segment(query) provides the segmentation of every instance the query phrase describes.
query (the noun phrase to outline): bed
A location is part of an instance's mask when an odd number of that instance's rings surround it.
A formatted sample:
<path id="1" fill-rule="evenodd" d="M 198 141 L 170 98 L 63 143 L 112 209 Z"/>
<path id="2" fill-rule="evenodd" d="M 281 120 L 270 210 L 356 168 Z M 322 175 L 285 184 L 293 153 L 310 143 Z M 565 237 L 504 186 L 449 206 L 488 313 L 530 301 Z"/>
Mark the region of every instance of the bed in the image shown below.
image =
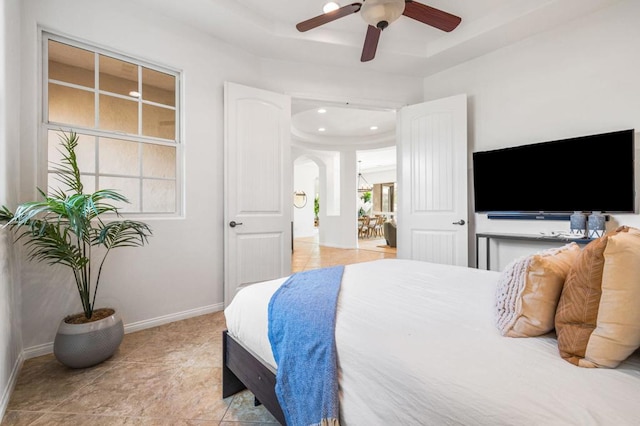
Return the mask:
<path id="1" fill-rule="evenodd" d="M 496 328 L 494 312 L 498 272 L 409 260 L 387 259 L 345 266 L 338 300 L 335 335 L 339 365 L 340 420 L 342 425 L 617 425 L 640 424 L 640 355 L 637 351 L 616 368 L 580 368 L 559 357 L 556 337 L 553 332 L 534 338 L 512 338 L 502 336 Z M 225 311 L 227 329 L 224 334 L 223 397 L 247 387 L 283 425 L 284 419 L 273 390 L 277 368 L 267 335 L 267 308 L 271 295 L 285 282 L 284 278 L 251 285 L 240 290 Z"/>

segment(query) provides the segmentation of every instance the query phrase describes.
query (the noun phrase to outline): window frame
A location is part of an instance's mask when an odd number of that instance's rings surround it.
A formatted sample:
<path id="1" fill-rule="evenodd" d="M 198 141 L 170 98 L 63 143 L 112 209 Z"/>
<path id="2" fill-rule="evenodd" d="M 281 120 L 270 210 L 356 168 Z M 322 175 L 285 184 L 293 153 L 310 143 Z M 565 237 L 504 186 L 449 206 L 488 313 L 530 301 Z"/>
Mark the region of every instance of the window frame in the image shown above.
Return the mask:
<path id="1" fill-rule="evenodd" d="M 44 29 L 40 29 L 40 44 L 41 48 L 40 61 L 41 86 L 40 131 L 39 138 L 41 150 L 39 172 L 41 188 L 49 188 L 49 173 L 51 172 L 48 155 L 48 132 L 72 129 L 78 133 L 98 138 L 117 139 L 136 143 L 139 151 L 143 150 L 143 143 L 158 146 L 169 146 L 175 148 L 175 179 L 155 177 L 149 179 L 160 181 L 175 181 L 175 208 L 173 212 L 158 212 L 142 211 L 144 179 L 142 166 L 143 157 L 139 154 L 140 174 L 136 176 L 107 173 L 100 173 L 98 166 L 99 162 L 99 150 L 96 146 L 95 154 L 96 166 L 95 174 L 84 173 L 84 175 L 93 175 L 97 187 L 99 176 L 138 179 L 140 211 L 125 211 L 121 213 L 128 215 L 155 217 L 183 217 L 184 211 L 183 127 L 182 90 L 182 71 L 168 66 L 159 64 L 92 43 L 85 42 Z M 138 66 L 138 91 L 142 93 L 142 67 L 173 76 L 175 80 L 175 107 L 139 98 L 137 100 L 138 124 L 137 135 L 116 131 L 99 129 L 99 111 L 100 95 L 106 95 L 121 99 L 132 100 L 132 97 L 100 89 L 100 76 L 99 59 L 101 55 L 128 62 Z M 94 113 L 94 128 L 89 128 L 81 126 L 49 121 L 49 40 L 65 44 L 92 52 L 95 60 L 94 74 L 95 73 L 94 87 L 90 88 L 83 86 L 58 80 L 50 80 L 61 86 L 87 91 L 94 95 L 95 108 Z M 141 135 L 143 126 L 142 111 L 144 105 L 148 105 L 175 110 L 175 134 L 173 140 Z"/>

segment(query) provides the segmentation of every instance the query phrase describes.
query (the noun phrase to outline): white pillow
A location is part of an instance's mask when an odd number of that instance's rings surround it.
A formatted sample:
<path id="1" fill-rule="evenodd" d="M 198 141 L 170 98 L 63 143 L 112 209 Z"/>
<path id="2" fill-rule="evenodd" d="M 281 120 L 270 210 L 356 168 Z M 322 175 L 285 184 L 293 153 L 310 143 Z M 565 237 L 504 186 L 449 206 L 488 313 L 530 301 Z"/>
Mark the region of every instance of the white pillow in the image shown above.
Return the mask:
<path id="1" fill-rule="evenodd" d="M 580 246 L 573 242 L 559 248 L 552 248 L 527 256 L 516 259 L 507 266 L 500 276 L 496 294 L 496 325 L 502 335 L 510 337 L 532 337 L 546 334 L 554 329 L 555 313 L 565 280 L 573 263 L 580 253 Z"/>

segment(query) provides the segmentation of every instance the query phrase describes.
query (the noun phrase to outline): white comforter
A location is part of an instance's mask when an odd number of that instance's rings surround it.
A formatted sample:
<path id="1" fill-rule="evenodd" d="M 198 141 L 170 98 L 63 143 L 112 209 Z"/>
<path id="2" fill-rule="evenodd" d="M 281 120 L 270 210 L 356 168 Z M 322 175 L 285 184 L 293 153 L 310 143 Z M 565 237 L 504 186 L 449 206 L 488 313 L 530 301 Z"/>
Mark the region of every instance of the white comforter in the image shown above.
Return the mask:
<path id="1" fill-rule="evenodd" d="M 498 272 L 406 260 L 388 259 L 346 266 L 338 303 L 336 337 L 340 370 L 341 415 L 342 425 L 640 425 L 640 355 L 636 354 L 616 369 L 587 369 L 574 366 L 560 358 L 554 336 L 518 339 L 502 337 L 494 325 L 494 296 Z M 267 335 L 267 307 L 271 296 L 285 279 L 279 279 L 249 286 L 240 290 L 225 312 L 229 333 L 269 365 L 276 368 Z"/>

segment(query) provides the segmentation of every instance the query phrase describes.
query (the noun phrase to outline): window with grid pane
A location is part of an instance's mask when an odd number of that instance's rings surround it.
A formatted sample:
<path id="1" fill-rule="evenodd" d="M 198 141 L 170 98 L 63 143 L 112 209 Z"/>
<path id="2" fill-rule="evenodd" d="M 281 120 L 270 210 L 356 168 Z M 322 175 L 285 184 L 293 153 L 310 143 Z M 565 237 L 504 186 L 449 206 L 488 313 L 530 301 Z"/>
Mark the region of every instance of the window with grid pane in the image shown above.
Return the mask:
<path id="1" fill-rule="evenodd" d="M 119 206 L 123 212 L 157 213 L 179 213 L 180 198 L 179 183 L 180 130 L 178 103 L 179 73 L 138 60 L 44 32 L 44 67 L 46 86 L 44 101 L 44 125 L 48 134 L 48 157 L 50 164 L 59 161 L 58 143 L 60 131 L 74 130 L 80 138 L 77 154 L 85 190 L 93 192 L 98 189 L 115 189 L 128 197 L 130 203 Z M 49 169 L 48 184 L 51 189 L 59 187 L 54 170 Z"/>

